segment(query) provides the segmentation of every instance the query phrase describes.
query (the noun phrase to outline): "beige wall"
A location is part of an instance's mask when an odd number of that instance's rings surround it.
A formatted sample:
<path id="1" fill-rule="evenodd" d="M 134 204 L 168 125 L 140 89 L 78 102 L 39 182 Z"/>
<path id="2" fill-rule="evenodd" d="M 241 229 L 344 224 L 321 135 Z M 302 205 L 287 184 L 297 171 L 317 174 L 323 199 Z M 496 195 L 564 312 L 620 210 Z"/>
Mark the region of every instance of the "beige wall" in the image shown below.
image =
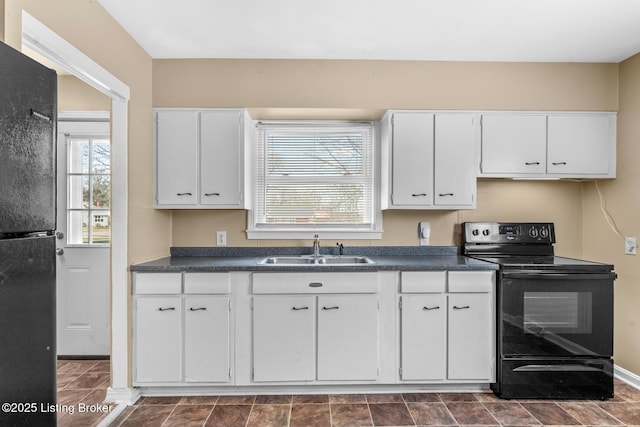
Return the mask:
<path id="1" fill-rule="evenodd" d="M 58 75 L 58 111 L 110 111 L 111 105 L 111 101 L 109 97 L 83 82 L 74 76 L 68 75 Z"/>
<path id="2" fill-rule="evenodd" d="M 130 262 L 138 262 L 168 255 L 170 222 L 170 214 L 152 209 L 152 161 L 153 157 L 152 140 L 152 96 L 151 91 L 152 61 L 143 49 L 111 17 L 96 1 L 90 0 L 5 0 L 5 41 L 20 50 L 21 42 L 21 14 L 23 9 L 104 68 L 127 85 L 131 91 L 128 122 L 129 158 L 129 228 L 128 251 Z"/>
<path id="3" fill-rule="evenodd" d="M 586 257 L 603 260 L 614 264 L 618 277 L 615 286 L 615 349 L 614 354 L 617 364 L 635 373 L 640 374 L 640 288 L 640 257 L 624 255 L 624 240 L 610 228 L 600 210 L 600 202 L 594 184 L 589 184 L 585 186 L 584 209 L 584 253 Z M 638 165 L 640 157 L 640 68 L 640 54 L 620 63 L 620 103 L 618 119 L 617 179 L 598 183 L 606 199 L 606 206 L 622 234 L 640 239 L 640 198 L 639 194 L 640 172 Z"/>

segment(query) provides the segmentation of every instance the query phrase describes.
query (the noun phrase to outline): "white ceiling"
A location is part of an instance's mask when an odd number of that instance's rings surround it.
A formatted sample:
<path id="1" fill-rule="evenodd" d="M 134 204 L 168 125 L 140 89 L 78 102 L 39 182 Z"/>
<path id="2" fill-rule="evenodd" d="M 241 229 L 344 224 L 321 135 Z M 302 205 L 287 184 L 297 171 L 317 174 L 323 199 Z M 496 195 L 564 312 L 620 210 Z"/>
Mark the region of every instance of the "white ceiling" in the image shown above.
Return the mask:
<path id="1" fill-rule="evenodd" d="M 619 62 L 640 52 L 640 0 L 205 0 L 97 0 L 114 17 L 153 58 L 266 58 L 289 59 L 359 59 L 392 60 L 570 62 Z"/>

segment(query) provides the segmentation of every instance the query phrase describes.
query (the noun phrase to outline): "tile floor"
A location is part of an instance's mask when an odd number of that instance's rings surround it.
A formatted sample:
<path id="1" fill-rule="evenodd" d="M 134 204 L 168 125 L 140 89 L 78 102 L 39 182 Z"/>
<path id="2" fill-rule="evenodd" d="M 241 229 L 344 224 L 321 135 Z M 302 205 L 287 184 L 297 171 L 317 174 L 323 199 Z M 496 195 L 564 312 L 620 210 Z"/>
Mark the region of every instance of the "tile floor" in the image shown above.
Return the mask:
<path id="1" fill-rule="evenodd" d="M 284 427 L 347 426 L 455 426 L 459 425 L 512 426 L 555 425 L 640 426 L 640 390 L 616 380 L 615 387 L 615 398 L 605 402 L 595 401 L 503 401 L 488 393 L 437 393 L 350 395 L 230 396 L 196 397 L 168 397 L 142 398 L 133 406 L 129 407 L 113 422 L 111 426 L 160 427 L 180 426 L 253 427 L 280 426 Z M 60 361 L 58 365 L 58 404 L 76 408 L 74 413 L 61 411 L 58 417 L 58 426 L 96 426 L 106 415 L 98 410 L 81 412 L 77 410 L 81 402 L 87 408 L 102 403 L 109 380 L 109 361 Z"/>

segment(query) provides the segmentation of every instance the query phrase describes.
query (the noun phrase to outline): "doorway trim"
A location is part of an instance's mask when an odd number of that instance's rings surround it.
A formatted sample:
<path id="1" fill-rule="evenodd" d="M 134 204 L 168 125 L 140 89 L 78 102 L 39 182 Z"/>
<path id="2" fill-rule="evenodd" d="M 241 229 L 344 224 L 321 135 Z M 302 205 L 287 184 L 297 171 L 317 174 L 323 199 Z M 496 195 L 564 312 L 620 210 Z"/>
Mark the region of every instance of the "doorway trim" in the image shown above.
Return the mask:
<path id="1" fill-rule="evenodd" d="M 139 398 L 139 392 L 129 385 L 129 368 L 128 303 L 129 299 L 128 286 L 128 244 L 128 102 L 130 98 L 130 88 L 98 64 L 25 11 L 22 10 L 22 43 L 65 69 L 78 78 L 111 98 L 112 180 L 112 235 L 111 258 L 111 385 L 107 391 L 106 401 L 131 404 Z"/>

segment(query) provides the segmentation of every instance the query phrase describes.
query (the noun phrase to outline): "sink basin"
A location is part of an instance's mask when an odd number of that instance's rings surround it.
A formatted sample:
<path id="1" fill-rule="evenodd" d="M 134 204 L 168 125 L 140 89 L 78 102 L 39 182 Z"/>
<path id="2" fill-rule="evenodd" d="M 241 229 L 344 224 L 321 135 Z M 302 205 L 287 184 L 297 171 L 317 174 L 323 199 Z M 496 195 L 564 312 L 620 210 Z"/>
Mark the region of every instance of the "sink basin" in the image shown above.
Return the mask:
<path id="1" fill-rule="evenodd" d="M 261 264 L 278 265 L 351 265 L 372 264 L 373 262 L 369 258 L 362 256 L 324 256 L 316 257 L 306 255 L 302 256 L 271 256 L 266 258 Z"/>

